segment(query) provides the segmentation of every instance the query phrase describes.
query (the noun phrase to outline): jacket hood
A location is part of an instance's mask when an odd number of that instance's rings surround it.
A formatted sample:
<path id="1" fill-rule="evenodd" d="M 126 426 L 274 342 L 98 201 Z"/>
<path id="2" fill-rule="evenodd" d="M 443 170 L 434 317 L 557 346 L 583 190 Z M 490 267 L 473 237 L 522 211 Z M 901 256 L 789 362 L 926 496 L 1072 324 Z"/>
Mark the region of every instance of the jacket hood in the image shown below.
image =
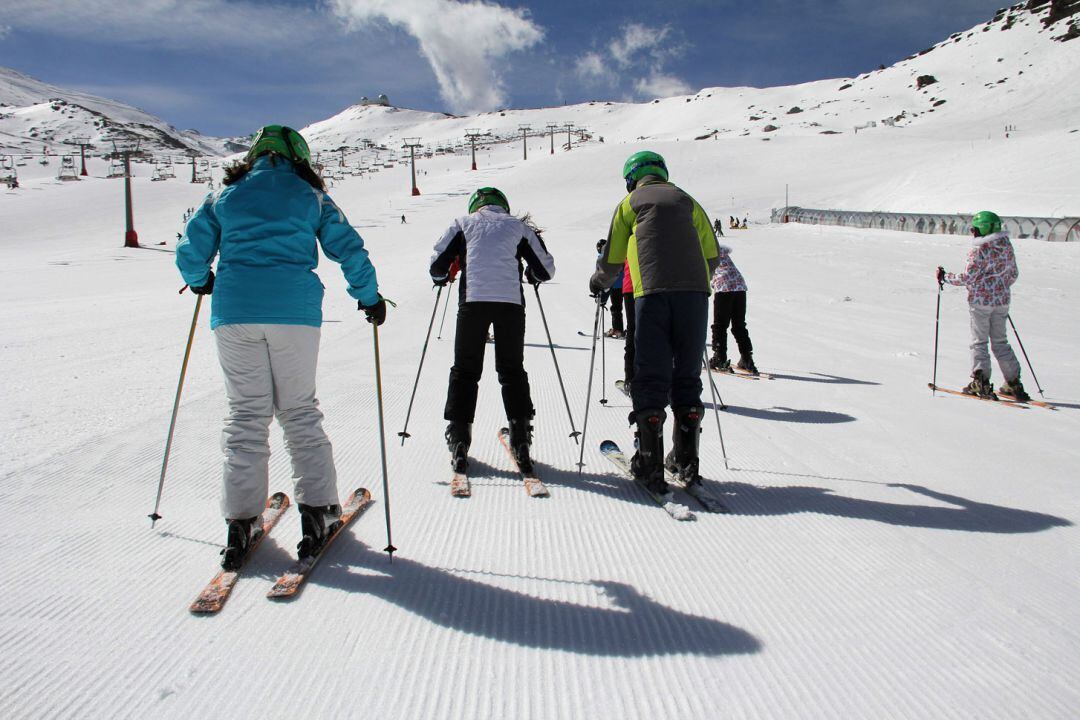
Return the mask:
<path id="1" fill-rule="evenodd" d="M 1008 233 L 1001 231 L 986 236 L 976 237 L 972 237 L 972 244 L 976 247 L 994 242 L 1003 238 L 1008 240 Z"/>

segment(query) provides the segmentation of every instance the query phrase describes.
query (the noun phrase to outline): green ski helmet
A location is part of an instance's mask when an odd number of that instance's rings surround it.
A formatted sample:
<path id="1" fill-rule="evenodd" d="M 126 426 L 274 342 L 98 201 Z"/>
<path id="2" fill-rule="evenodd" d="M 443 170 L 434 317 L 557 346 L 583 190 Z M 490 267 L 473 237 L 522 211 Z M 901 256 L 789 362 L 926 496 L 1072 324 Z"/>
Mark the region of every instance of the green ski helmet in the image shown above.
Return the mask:
<path id="1" fill-rule="evenodd" d="M 622 174 L 627 183 L 627 192 L 631 191 L 639 180 L 647 175 L 656 175 L 666 182 L 669 177 L 665 161 L 660 154 L 650 151 L 640 151 L 632 155 L 625 161 Z"/>
<path id="2" fill-rule="evenodd" d="M 996 214 L 990 211 L 980 211 L 974 215 L 971 221 L 972 228 L 978 231 L 978 236 L 984 237 L 994 233 L 1000 232 L 1002 227 L 1001 218 Z"/>
<path id="3" fill-rule="evenodd" d="M 479 208 L 489 205 L 497 205 L 509 212 L 510 208 L 507 198 L 501 191 L 493 187 L 483 187 L 476 190 L 470 197 L 468 204 L 468 209 L 469 213 L 476 212 Z"/>
<path id="4" fill-rule="evenodd" d="M 249 162 L 266 153 L 275 152 L 295 163 L 303 162 L 310 164 L 310 151 L 306 142 L 299 132 L 289 127 L 280 125 L 268 125 L 259 130 L 245 158 Z"/>

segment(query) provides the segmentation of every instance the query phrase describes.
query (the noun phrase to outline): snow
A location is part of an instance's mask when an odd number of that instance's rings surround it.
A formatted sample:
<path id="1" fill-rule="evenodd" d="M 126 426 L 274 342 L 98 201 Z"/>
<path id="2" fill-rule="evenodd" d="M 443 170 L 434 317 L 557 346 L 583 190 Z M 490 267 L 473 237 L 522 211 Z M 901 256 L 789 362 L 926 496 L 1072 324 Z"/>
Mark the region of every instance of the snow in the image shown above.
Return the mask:
<path id="1" fill-rule="evenodd" d="M 20 189 L 0 192 L 0 348 L 1 569 L 11 582 L 0 615 L 0 713 L 7 717 L 191 717 L 564 718 L 1075 717 L 1080 650 L 1077 435 L 1080 426 L 1080 332 L 1071 310 L 1080 300 L 1080 245 L 1016 240 L 1020 272 L 1011 310 L 1047 398 L 1062 408 L 1017 410 L 930 393 L 937 266 L 962 267 L 968 238 L 762 223 L 790 183 L 793 203 L 807 206 L 1078 215 L 1076 140 L 1063 121 L 1008 139 L 987 136 L 979 118 L 948 122 L 934 121 L 835 136 L 781 132 L 766 144 L 757 136 L 591 143 L 551 155 L 538 137 L 526 163 L 514 143 L 478 153 L 478 172 L 463 154 L 419 161 L 421 196 L 410 197 L 408 167 L 340 180 L 330 192 L 365 238 L 386 296 L 398 302 L 380 332 L 395 559 L 388 563 L 377 428 L 372 332 L 346 294 L 339 268 L 325 259 L 318 270 L 327 288 L 318 391 L 345 495 L 358 484 L 370 488 L 377 502 L 336 543 L 296 600 L 277 604 L 262 597 L 290 562 L 299 533 L 298 514 L 290 510 L 263 544 L 220 616 L 193 617 L 186 608 L 214 573 L 226 531 L 217 511 L 221 461 L 218 438 L 226 406 L 206 312 L 199 319 L 158 524 L 149 523 L 193 298 L 182 293 L 171 253 L 184 210 L 199 203 L 207 188 L 182 181 L 151 182 L 144 164 L 133 181 L 137 230 L 144 249 L 124 249 L 122 182 L 103 179 L 107 163 L 91 160 L 91 179 L 60 184 L 49 167 L 20 167 Z M 716 516 L 694 508 L 697 522 L 676 523 L 598 453 L 601 439 L 629 446 L 628 401 L 611 386 L 603 407 L 595 373 L 582 473 L 535 300 L 527 292 L 526 362 L 538 411 L 534 454 L 551 498 L 529 498 L 495 434 L 504 421 L 490 354 L 474 429 L 471 499 L 451 498 L 441 410 L 453 346 L 453 324 L 430 343 L 406 442 L 398 439 L 435 297 L 425 272 L 431 247 L 477 186 L 504 189 L 515 212 L 532 211 L 557 262 L 557 276 L 540 290 L 579 431 L 586 394 L 593 303 L 585 291 L 596 247 L 623 192 L 618 170 L 629 152 L 647 147 L 665 154 L 674 179 L 715 216 L 750 215 L 751 227 L 724 238 L 750 287 L 748 319 L 759 367 L 777 376 L 772 382 L 718 378 L 729 470 L 725 470 L 712 414 L 703 425 L 703 473 L 734 513 Z M 958 388 L 968 376 L 967 312 L 962 289 L 946 288 L 941 299 L 940 384 Z M 271 490 L 292 491 L 287 455 L 277 429 L 272 433 Z M 607 379 L 620 378 L 621 345 L 607 341 Z"/>

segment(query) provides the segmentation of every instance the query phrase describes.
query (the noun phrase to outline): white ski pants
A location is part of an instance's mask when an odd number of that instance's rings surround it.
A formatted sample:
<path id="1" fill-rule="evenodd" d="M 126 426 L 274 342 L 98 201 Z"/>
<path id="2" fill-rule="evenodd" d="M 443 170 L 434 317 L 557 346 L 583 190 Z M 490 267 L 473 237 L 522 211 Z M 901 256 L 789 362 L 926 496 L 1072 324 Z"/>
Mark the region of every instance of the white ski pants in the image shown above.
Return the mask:
<path id="1" fill-rule="evenodd" d="M 970 315 L 972 370 L 982 370 L 988 380 L 991 375 L 991 365 L 990 354 L 987 347 L 988 341 L 1006 382 L 1018 379 L 1020 374 L 1020 365 L 1008 341 L 1006 324 L 1009 312 L 1009 305 L 993 306 L 969 304 Z"/>
<path id="2" fill-rule="evenodd" d="M 221 438 L 224 460 L 221 510 L 226 519 L 254 517 L 263 511 L 268 494 L 269 424 L 275 415 L 283 429 L 287 448 L 291 456 L 295 502 L 318 506 L 338 504 L 336 477 L 331 445 L 322 427 L 322 416 L 315 394 L 316 369 L 320 338 L 320 328 L 300 325 L 264 324 L 226 324 L 218 327 L 215 332 L 219 358 L 223 370 L 230 411 Z"/>

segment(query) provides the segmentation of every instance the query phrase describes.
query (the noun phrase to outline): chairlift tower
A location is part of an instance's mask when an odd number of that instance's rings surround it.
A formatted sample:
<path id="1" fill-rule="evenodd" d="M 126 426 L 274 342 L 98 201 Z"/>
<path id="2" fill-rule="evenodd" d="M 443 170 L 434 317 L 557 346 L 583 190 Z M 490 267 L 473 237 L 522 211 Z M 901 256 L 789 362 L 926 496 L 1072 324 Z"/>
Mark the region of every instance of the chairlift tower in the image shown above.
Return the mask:
<path id="1" fill-rule="evenodd" d="M 416 183 L 415 160 L 415 152 L 416 148 L 421 147 L 420 138 L 405 138 L 402 148 L 408 148 L 410 152 L 411 180 L 412 181 L 411 196 L 418 196 L 421 194 Z"/>
<path id="2" fill-rule="evenodd" d="M 466 129 L 466 139 L 470 142 L 472 162 L 471 167 L 472 170 L 477 170 L 476 157 L 476 150 L 475 146 L 477 138 L 481 137 L 482 133 L 477 129 Z"/>
<path id="3" fill-rule="evenodd" d="M 524 125 L 519 125 L 519 129 L 522 133 L 523 143 L 523 160 L 527 160 L 527 139 L 529 131 L 532 129 L 530 125 L 526 124 Z"/>
<path id="4" fill-rule="evenodd" d="M 113 157 L 122 159 L 124 171 L 125 203 L 125 212 L 126 226 L 124 242 L 124 247 L 139 248 L 137 233 L 134 228 L 132 195 L 131 188 L 131 157 L 142 157 L 138 142 L 133 146 L 118 147 L 114 141 L 114 150 Z"/>
<path id="5" fill-rule="evenodd" d="M 554 136 L 556 129 L 558 129 L 559 125 L 555 123 L 547 123 L 546 128 L 550 135 L 551 146 L 550 149 L 550 154 L 554 154 Z"/>
<path id="6" fill-rule="evenodd" d="M 567 149 L 568 151 L 572 149 L 572 145 L 571 132 L 575 129 L 573 123 L 567 123 L 563 126 L 567 133 Z"/>

